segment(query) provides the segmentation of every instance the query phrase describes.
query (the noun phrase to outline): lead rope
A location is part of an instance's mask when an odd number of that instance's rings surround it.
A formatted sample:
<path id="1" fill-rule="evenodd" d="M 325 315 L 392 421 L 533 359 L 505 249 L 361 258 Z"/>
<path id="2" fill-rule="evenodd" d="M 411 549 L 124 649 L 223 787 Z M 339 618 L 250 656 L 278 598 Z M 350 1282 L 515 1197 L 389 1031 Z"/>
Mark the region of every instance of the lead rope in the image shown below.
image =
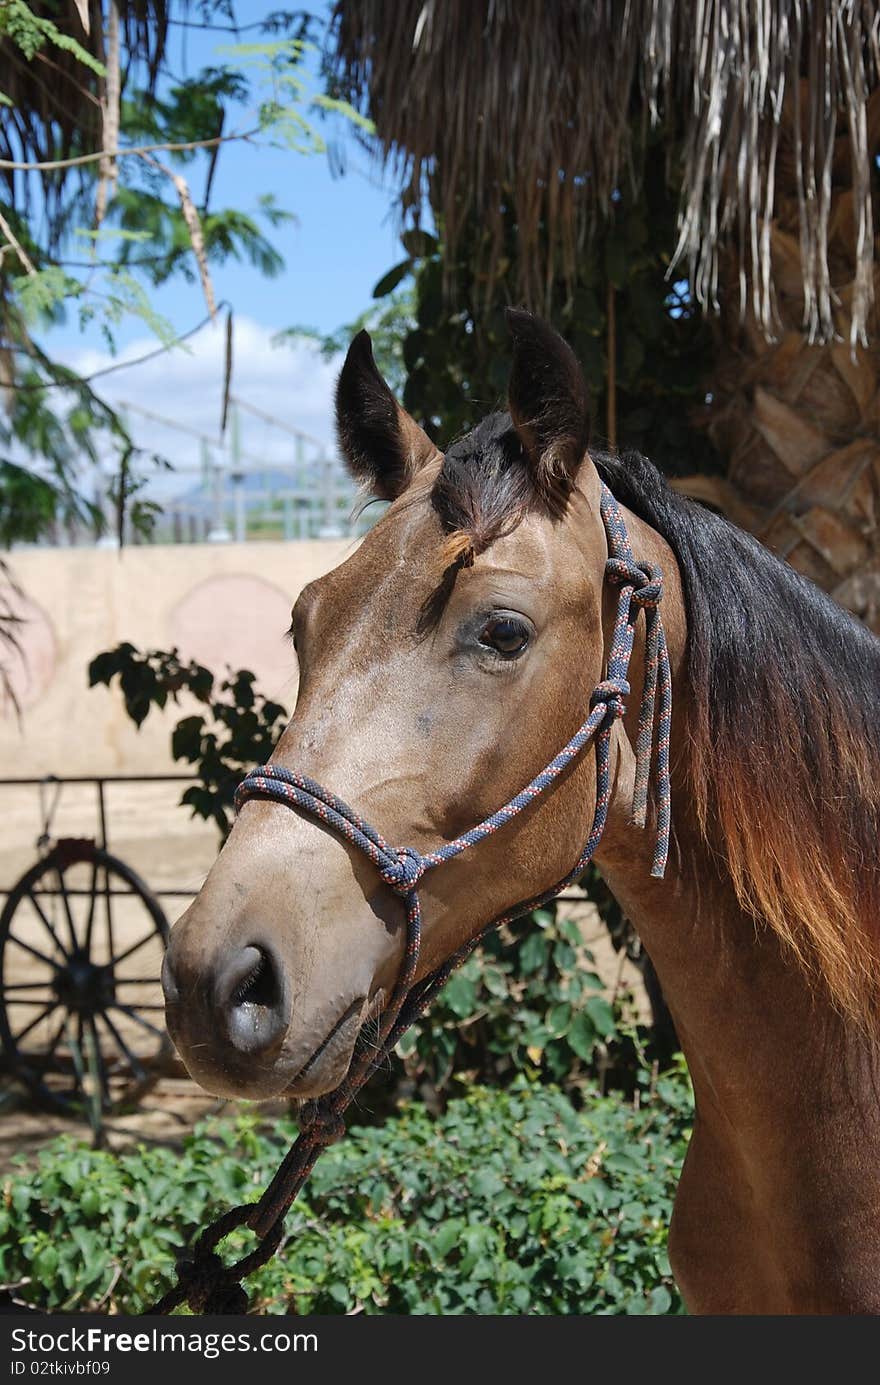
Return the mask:
<path id="1" fill-rule="evenodd" d="M 645 677 L 636 739 L 636 770 L 632 809 L 632 823 L 645 827 L 657 722 L 655 788 L 656 838 L 651 875 L 662 879 L 668 854 L 670 823 L 669 747 L 672 704 L 669 658 L 658 607 L 663 593 L 660 567 L 636 562 L 617 502 L 603 483 L 601 507 L 610 553 L 605 569 L 606 580 L 621 588 L 606 675 L 592 693 L 588 718 L 547 767 L 503 807 L 459 837 L 424 855 L 410 847 L 394 848 L 349 805 L 311 778 L 269 763 L 248 773 L 236 792 L 236 810 L 252 798 L 276 802 L 316 817 L 371 860 L 385 884 L 404 899 L 407 943 L 393 994 L 382 1015 L 377 1039 L 368 1045 L 360 1038 L 347 1076 L 335 1091 L 304 1106 L 300 1114 L 301 1132 L 258 1202 L 234 1207 L 206 1228 L 177 1263 L 177 1283 L 147 1312 L 164 1315 L 186 1302 L 193 1312 L 209 1315 L 244 1313 L 249 1301 L 240 1282 L 271 1258 L 280 1245 L 285 1217 L 323 1149 L 345 1134 L 343 1111 L 446 982 L 489 932 L 547 903 L 584 872 L 603 834 L 610 796 L 610 745 L 614 721 L 624 715 L 630 687 L 627 677 L 639 609 L 646 611 Z M 421 915 L 418 886 L 426 872 L 452 859 L 497 831 L 547 790 L 592 739 L 596 745 L 596 802 L 591 830 L 576 864 L 558 884 L 498 917 L 429 976 L 414 985 L 421 943 Z M 260 1238 L 255 1250 L 226 1267 L 215 1249 L 230 1232 L 245 1225 Z"/>

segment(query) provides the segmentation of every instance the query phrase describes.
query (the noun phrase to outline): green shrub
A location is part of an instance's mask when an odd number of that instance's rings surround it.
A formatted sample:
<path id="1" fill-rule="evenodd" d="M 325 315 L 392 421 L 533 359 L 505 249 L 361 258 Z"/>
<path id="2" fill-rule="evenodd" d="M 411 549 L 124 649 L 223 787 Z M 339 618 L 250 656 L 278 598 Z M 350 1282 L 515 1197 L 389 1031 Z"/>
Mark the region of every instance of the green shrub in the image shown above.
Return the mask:
<path id="1" fill-rule="evenodd" d="M 439 1092 L 454 1079 L 503 1085 L 519 1073 L 536 1076 L 571 1091 L 595 1082 L 596 1069 L 621 1058 L 633 1065 L 629 995 L 623 994 L 610 1003 L 576 920 L 562 916 L 563 906 L 552 904 L 486 938 L 472 958 L 448 980 L 423 1019 L 409 1031 L 398 1047 L 409 1076 Z"/>
<path id="2" fill-rule="evenodd" d="M 690 1088 L 679 1073 L 652 1083 L 645 1074 L 636 1104 L 593 1094 L 578 1111 L 562 1092 L 519 1079 L 505 1091 L 476 1087 L 435 1120 L 416 1102 L 381 1127 L 357 1129 L 323 1156 L 288 1219 L 287 1237 L 278 1256 L 249 1281 L 253 1309 L 259 1312 L 449 1314 L 677 1313 L 682 1310 L 666 1259 L 666 1232 L 691 1115 Z M 209 1220 L 234 1203 L 256 1199 L 295 1129 L 289 1119 L 268 1125 L 253 1113 L 204 1126 L 185 1140 L 183 1151 L 141 1147 L 119 1155 L 89 1150 L 64 1137 L 42 1150 L 36 1169 L 20 1171 L 7 1183 L 0 1215 L 0 1275 L 33 1304 L 51 1310 L 140 1312 L 169 1282 L 176 1250 Z M 234 1233 L 225 1252 L 252 1243 L 241 1233 Z"/>

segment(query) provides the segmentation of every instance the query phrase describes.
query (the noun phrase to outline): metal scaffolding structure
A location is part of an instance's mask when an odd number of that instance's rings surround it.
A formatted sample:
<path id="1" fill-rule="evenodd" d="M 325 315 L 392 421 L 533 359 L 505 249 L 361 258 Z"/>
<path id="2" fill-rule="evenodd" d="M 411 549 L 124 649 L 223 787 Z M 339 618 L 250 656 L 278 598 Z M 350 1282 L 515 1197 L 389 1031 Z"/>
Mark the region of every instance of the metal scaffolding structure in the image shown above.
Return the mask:
<path id="1" fill-rule="evenodd" d="M 181 490 L 163 500 L 150 541 L 162 543 L 241 542 L 257 539 L 293 540 L 350 537 L 366 532 L 376 515 L 359 513 L 359 492 L 338 457 L 320 440 L 236 396 L 230 395 L 229 425 L 224 438 L 214 437 L 135 403 L 122 402 L 122 415 L 129 413 L 200 442 L 200 462 L 175 465 L 173 475 L 182 480 Z M 244 445 L 242 414 L 249 415 L 286 438 L 281 458 L 268 459 Z M 96 504 L 106 517 L 101 545 L 116 546 L 116 522 L 111 478 L 103 476 L 96 486 Z M 72 544 L 95 542 L 95 535 L 84 528 L 63 537 Z M 133 532 L 132 542 L 146 541 Z"/>

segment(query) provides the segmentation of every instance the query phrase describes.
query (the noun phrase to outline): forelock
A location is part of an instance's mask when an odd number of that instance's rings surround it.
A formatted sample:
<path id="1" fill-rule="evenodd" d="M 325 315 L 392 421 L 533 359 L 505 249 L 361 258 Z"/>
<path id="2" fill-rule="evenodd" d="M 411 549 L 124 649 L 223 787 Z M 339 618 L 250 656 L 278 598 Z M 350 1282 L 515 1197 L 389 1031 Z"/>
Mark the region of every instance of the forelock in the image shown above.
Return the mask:
<path id="1" fill-rule="evenodd" d="M 448 449 L 432 490 L 432 503 L 450 537 L 444 551 L 446 560 L 466 563 L 496 540 L 514 529 L 529 508 L 534 496 L 523 447 L 508 413 L 493 413 Z"/>

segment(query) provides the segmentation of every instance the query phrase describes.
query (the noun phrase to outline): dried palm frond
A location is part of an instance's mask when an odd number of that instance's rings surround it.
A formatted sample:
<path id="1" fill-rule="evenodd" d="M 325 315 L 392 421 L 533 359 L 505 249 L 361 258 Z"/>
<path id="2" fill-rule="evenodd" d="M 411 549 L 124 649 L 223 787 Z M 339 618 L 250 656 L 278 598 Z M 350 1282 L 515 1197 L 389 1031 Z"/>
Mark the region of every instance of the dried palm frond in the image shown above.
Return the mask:
<path id="1" fill-rule="evenodd" d="M 632 169 L 632 114 L 638 106 L 653 123 L 664 121 L 682 151 L 680 233 L 676 262 L 687 263 L 695 293 L 704 306 L 718 301 L 720 253 L 732 246 L 738 258 L 740 301 L 769 336 L 776 324 L 770 247 L 777 169 L 782 160 L 792 164 L 798 190 L 800 267 L 804 284 L 804 330 L 812 340 L 834 336 L 834 282 L 827 240 L 838 165 L 847 165 L 857 266 L 850 321 L 853 341 L 864 340 L 873 294 L 874 210 L 872 204 L 872 160 L 880 139 L 880 20 L 875 0 L 514 0 L 336 0 L 333 61 L 340 84 L 352 100 L 368 108 L 383 152 L 402 182 L 404 207 L 417 212 L 429 181 L 450 251 L 467 217 L 476 216 L 491 230 L 491 248 L 483 273 L 493 282 L 503 237 L 502 196 L 512 196 L 518 225 L 522 297 L 540 309 L 556 269 L 573 279 L 578 245 Z"/>

